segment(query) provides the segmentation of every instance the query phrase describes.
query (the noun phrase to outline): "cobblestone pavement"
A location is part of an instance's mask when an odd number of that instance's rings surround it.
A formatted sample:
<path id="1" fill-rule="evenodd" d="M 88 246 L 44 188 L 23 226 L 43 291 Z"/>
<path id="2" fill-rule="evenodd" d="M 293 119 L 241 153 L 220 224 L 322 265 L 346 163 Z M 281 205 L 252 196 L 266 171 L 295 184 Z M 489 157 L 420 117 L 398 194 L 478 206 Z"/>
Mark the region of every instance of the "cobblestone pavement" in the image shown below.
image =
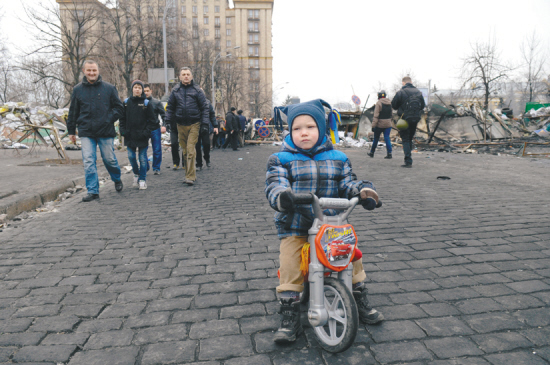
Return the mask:
<path id="1" fill-rule="evenodd" d="M 250 146 L 238 152 L 213 152 L 213 168 L 198 172 L 197 186 L 183 186 L 183 172 L 162 168 L 162 176 L 148 176 L 148 190 L 131 189 L 131 175 L 124 175 L 125 190 L 117 195 L 111 182 L 101 189 L 101 200 L 82 204 L 80 194 L 61 204 L 58 213 L 43 214 L 0 233 L 0 363 L 93 365 L 194 363 L 206 365 L 265 364 L 454 364 L 533 365 L 550 363 L 550 224 L 550 161 L 483 155 L 415 154 L 414 169 L 401 169 L 402 153 L 389 162 L 381 151 L 371 160 L 364 149 L 346 149 L 359 177 L 374 181 L 385 205 L 373 213 L 358 208 L 351 215 L 363 251 L 371 302 L 388 319 L 379 326 L 361 326 L 355 344 L 345 353 L 333 355 L 320 350 L 310 326 L 293 346 L 276 346 L 271 340 L 278 323 L 276 292 L 279 243 L 272 222 L 273 213 L 263 194 L 266 158 L 278 148 L 271 146 Z M 438 180 L 437 176 L 449 176 L 451 180 Z M 165 155 L 165 167 L 171 157 Z"/>

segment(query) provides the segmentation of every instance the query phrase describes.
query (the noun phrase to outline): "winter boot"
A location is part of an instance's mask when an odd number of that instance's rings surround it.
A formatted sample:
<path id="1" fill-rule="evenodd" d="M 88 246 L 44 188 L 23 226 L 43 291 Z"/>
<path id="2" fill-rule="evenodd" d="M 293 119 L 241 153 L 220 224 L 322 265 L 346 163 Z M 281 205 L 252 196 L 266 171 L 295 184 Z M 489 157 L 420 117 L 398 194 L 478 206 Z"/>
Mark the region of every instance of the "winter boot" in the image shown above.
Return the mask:
<path id="1" fill-rule="evenodd" d="M 383 157 L 386 159 L 392 159 L 392 154 L 390 153 L 388 153 L 387 156 Z"/>
<path id="2" fill-rule="evenodd" d="M 292 298 L 281 298 L 281 305 L 279 313 L 281 314 L 281 324 L 274 337 L 274 342 L 279 343 L 287 343 L 294 342 L 303 331 L 303 329 L 300 320 L 300 302 Z"/>
<path id="3" fill-rule="evenodd" d="M 368 156 L 372 158 L 374 157 L 374 153 L 372 152 L 370 152 L 366 154 L 368 155 Z"/>
<path id="4" fill-rule="evenodd" d="M 363 323 L 370 324 L 376 324 L 381 322 L 384 320 L 384 316 L 370 306 L 367 297 L 368 291 L 362 282 L 354 285 L 353 290 L 353 295 L 357 305 L 360 319 Z"/>

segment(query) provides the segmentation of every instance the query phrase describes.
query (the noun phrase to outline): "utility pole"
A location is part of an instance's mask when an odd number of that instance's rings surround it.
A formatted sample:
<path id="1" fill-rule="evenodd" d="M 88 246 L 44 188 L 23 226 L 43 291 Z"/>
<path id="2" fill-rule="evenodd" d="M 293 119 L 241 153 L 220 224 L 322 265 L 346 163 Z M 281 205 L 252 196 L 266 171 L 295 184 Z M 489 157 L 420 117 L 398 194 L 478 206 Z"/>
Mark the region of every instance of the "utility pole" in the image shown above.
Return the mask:
<path id="1" fill-rule="evenodd" d="M 167 67 L 167 56 L 166 35 L 166 23 L 167 9 L 169 5 L 170 3 L 171 5 L 171 0 L 166 0 L 164 10 L 162 23 L 163 31 L 163 42 L 164 64 L 164 68 L 165 90 L 165 95 L 163 96 L 167 97 L 169 92 L 168 70 Z"/>

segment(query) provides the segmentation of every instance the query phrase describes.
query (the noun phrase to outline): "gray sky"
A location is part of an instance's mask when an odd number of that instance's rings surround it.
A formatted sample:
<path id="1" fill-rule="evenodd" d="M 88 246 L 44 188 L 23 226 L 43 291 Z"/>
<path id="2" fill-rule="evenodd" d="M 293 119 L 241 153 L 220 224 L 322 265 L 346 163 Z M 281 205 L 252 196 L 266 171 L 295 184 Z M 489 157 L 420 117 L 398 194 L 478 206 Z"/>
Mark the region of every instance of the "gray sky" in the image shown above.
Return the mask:
<path id="1" fill-rule="evenodd" d="M 436 0 L 394 1 L 348 0 L 275 0 L 273 16 L 273 86 L 276 100 L 282 101 L 288 94 L 300 97 L 303 102 L 320 97 L 331 103 L 350 101 L 354 90 L 363 104 L 370 93 L 369 106 L 376 100 L 375 91 L 380 83 L 389 91 L 405 71 L 411 70 L 417 79 L 412 81 L 427 84 L 429 78 L 440 89 L 459 87 L 458 73 L 464 56 L 470 51 L 470 45 L 478 41 L 487 41 L 493 36 L 502 54 L 502 59 L 519 64 L 519 50 L 522 40 L 536 31 L 550 57 L 550 0 L 463 0 L 456 2 Z M 2 1 L 3 16 L 0 21 L 1 33 L 11 44 L 29 44 L 29 33 L 17 16 L 23 17 L 22 3 L 34 5 L 39 0 Z M 550 61 L 546 71 L 550 74 Z"/>

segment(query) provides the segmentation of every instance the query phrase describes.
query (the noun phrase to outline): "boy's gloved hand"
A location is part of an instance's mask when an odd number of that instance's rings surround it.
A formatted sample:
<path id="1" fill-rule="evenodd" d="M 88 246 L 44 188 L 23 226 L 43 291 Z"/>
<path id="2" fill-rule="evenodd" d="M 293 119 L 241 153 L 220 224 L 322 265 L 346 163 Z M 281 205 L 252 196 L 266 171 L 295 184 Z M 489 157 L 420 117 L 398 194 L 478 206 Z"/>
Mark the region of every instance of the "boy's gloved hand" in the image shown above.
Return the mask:
<path id="1" fill-rule="evenodd" d="M 286 190 L 279 194 L 278 198 L 277 199 L 277 206 L 279 211 L 288 211 L 292 210 L 294 206 L 294 202 L 292 196 L 292 190 L 288 187 Z"/>
<path id="2" fill-rule="evenodd" d="M 360 198 L 361 204 L 365 209 L 370 210 L 374 210 L 377 206 L 379 198 L 378 195 L 375 190 L 374 190 L 370 188 L 363 188 L 360 192 Z"/>

